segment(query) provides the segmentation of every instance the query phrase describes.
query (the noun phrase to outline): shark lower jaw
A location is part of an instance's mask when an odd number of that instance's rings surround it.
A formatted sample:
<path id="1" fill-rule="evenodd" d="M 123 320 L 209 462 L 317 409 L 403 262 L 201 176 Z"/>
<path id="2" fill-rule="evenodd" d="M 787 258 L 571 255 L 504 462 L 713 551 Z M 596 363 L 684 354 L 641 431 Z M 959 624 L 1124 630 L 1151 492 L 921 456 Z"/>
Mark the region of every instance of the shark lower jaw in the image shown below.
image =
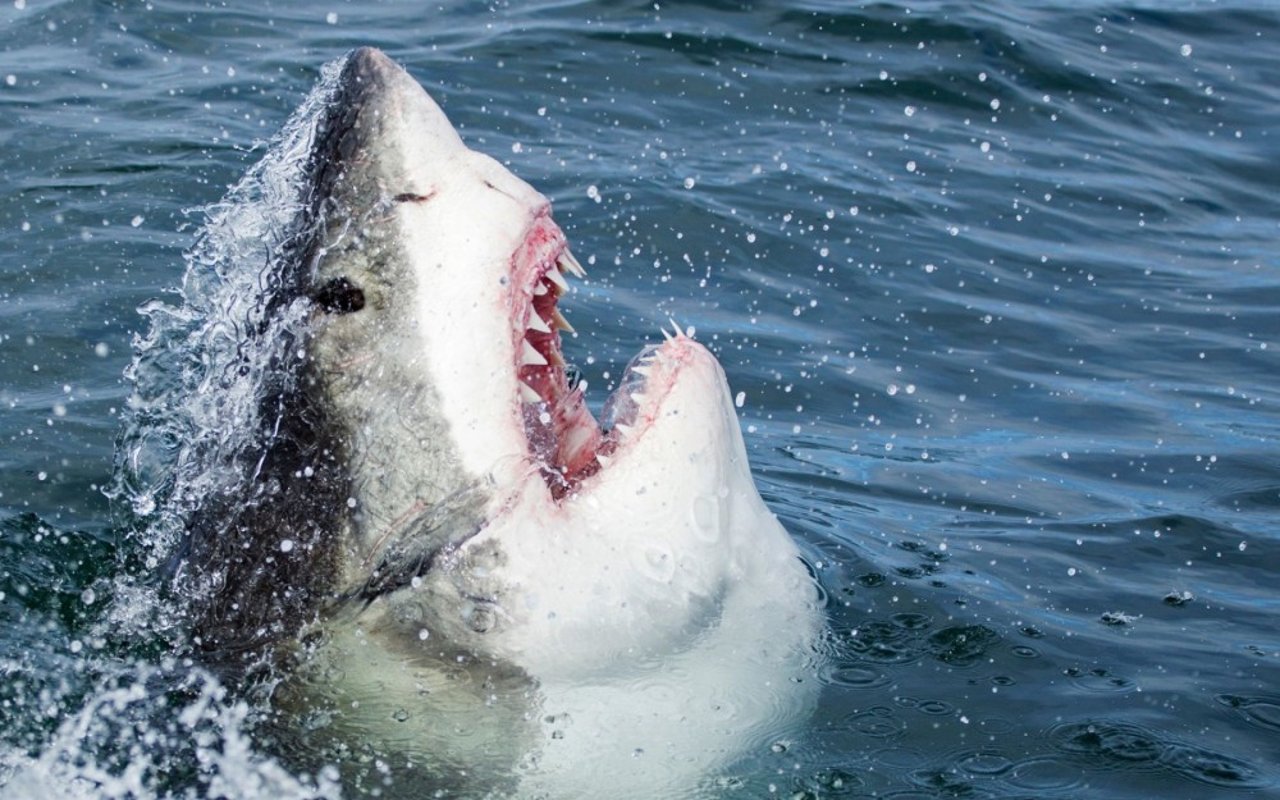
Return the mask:
<path id="1" fill-rule="evenodd" d="M 560 332 L 577 333 L 558 308 L 559 299 L 569 290 L 568 278 L 583 278 L 587 274 L 568 248 L 563 234 L 545 210 L 539 213 L 511 262 L 511 281 L 515 288 L 512 317 L 518 401 L 529 460 L 536 467 L 554 500 L 558 501 L 575 492 L 584 481 L 608 469 L 615 455 L 644 431 L 636 422 L 656 406 L 675 380 L 680 359 L 666 356 L 688 340 L 677 328 L 674 336 L 663 331 L 668 341 L 663 346 L 648 346 L 631 361 L 605 405 L 600 423 L 588 408 L 585 397 L 586 383 L 564 357 Z M 650 382 L 652 368 L 658 363 L 665 363 L 661 381 Z M 664 391 L 652 391 L 660 383 Z"/>

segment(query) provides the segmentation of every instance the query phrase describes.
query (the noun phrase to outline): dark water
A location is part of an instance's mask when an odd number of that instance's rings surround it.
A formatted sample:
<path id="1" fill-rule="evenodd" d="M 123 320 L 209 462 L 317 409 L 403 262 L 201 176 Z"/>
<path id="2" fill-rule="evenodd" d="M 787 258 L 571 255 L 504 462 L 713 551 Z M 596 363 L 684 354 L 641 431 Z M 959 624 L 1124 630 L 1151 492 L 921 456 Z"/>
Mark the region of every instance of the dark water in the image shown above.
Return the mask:
<path id="1" fill-rule="evenodd" d="M 1030 798 L 1271 797 L 1280 793 L 1280 454 L 1280 165 L 1280 14 L 1266 2 L 897 4 L 563 3 L 361 5 L 20 2 L 0 8 L 0 442 L 0 788 L 18 797 L 42 786 L 49 796 L 297 796 L 336 791 L 321 777 L 288 775 L 241 728 L 244 710 L 167 655 L 168 634 L 118 576 L 148 574 L 159 555 L 129 536 L 128 510 L 105 499 L 130 386 L 123 378 L 140 304 L 175 289 L 200 215 L 253 161 L 329 60 L 358 44 L 378 44 L 406 65 L 442 103 L 471 146 L 495 155 L 549 196 L 591 278 L 567 304 L 582 335 L 566 347 L 598 387 L 672 314 L 719 352 L 742 406 L 759 485 L 821 576 L 830 627 L 821 707 L 807 732 L 758 754 L 725 796 Z M 178 735 L 155 695 L 197 712 Z"/>

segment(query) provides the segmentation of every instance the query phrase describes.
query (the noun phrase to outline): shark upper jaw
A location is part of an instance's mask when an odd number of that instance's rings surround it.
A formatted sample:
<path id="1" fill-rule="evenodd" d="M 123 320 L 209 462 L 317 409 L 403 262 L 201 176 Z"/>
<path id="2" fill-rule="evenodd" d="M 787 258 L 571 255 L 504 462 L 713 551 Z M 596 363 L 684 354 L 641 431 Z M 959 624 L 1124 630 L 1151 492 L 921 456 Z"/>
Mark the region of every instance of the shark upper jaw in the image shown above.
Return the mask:
<path id="1" fill-rule="evenodd" d="M 585 403 L 584 385 L 570 371 L 563 356 L 560 332 L 575 332 L 558 309 L 558 300 L 570 288 L 565 275 L 582 278 L 586 273 L 564 244 L 564 237 L 550 217 L 549 208 L 537 216 L 521 246 L 512 257 L 511 281 L 514 301 L 511 308 L 513 365 L 516 376 L 519 412 L 529 458 L 537 468 L 553 497 L 559 500 L 602 466 L 602 451 L 608 442 Z"/>

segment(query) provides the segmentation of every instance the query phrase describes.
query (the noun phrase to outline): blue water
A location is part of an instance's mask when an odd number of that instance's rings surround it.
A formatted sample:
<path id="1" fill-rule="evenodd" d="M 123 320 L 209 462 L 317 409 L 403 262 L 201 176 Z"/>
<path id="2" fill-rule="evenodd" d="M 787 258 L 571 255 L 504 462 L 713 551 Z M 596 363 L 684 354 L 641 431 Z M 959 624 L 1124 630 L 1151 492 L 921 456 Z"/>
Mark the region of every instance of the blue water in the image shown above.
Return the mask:
<path id="1" fill-rule="evenodd" d="M 78 797 L 305 796 L 337 792 L 329 776 L 290 775 L 241 723 L 245 711 L 168 652 L 180 620 L 156 618 L 140 597 L 160 558 L 131 528 L 130 509 L 107 499 L 131 386 L 124 376 L 144 301 L 174 297 L 204 207 L 223 195 L 311 88 L 322 64 L 358 44 L 377 44 L 406 65 L 440 102 L 471 146 L 494 155 L 554 200 L 557 218 L 592 275 L 565 304 L 581 335 L 566 348 L 600 392 L 671 314 L 719 353 L 736 393 L 759 486 L 819 575 L 828 608 L 821 706 L 807 730 L 754 756 L 724 796 L 1045 798 L 1268 797 L 1280 795 L 1280 377 L 1280 142 L 1280 13 L 1269 2 L 1085 3 L 613 3 L 410 4 L 7 2 L 0 12 L 0 795 L 26 796 L 32 785 Z M 204 709 L 182 747 L 149 685 L 176 707 Z"/>

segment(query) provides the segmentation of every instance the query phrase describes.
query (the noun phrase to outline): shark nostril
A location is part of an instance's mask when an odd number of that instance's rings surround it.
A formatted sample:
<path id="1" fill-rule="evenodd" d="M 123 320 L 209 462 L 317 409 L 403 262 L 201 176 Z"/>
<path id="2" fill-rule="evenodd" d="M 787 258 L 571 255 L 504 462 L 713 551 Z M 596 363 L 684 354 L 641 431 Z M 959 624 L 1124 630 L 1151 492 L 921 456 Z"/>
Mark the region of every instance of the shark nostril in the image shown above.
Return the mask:
<path id="1" fill-rule="evenodd" d="M 365 297 L 363 291 L 352 283 L 345 277 L 339 277 L 326 282 L 313 296 L 313 300 L 327 312 L 344 314 L 359 311 L 365 307 Z"/>

